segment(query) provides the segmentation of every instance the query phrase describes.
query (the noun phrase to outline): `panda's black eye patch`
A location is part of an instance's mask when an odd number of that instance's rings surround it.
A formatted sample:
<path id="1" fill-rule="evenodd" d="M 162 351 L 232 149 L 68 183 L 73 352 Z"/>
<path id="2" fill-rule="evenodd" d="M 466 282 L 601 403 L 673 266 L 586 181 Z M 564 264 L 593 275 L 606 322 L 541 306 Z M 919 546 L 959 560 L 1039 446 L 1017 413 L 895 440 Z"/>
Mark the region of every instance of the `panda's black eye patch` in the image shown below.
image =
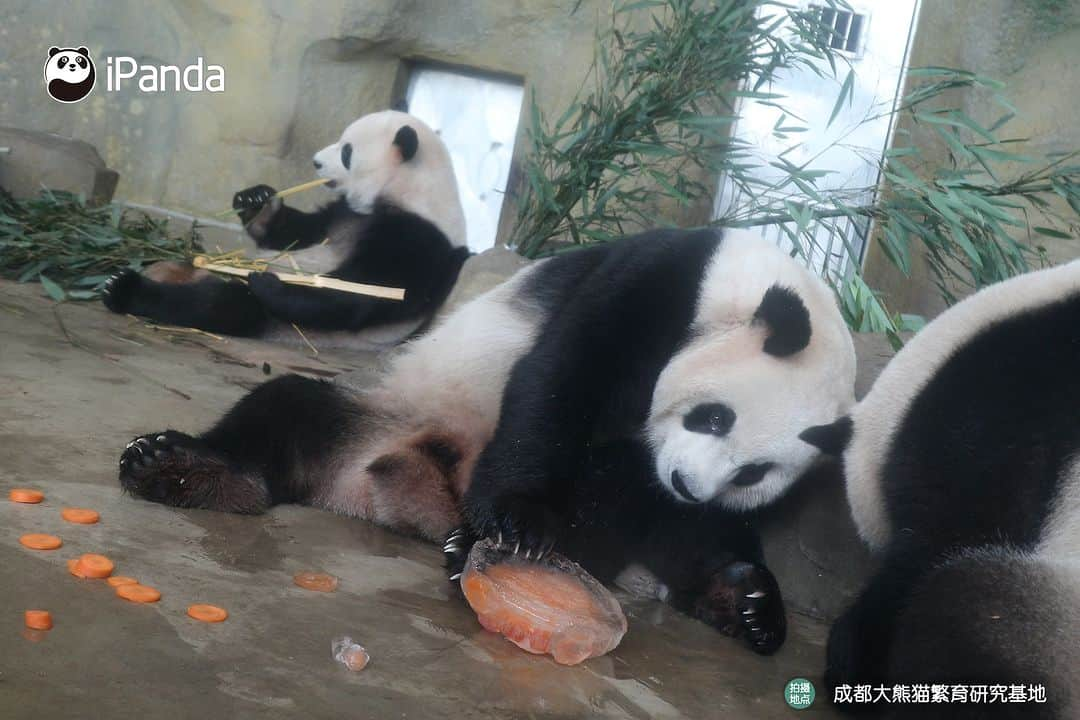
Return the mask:
<path id="1" fill-rule="evenodd" d="M 350 170 L 352 153 L 352 146 L 350 143 L 346 143 L 342 148 L 341 153 L 341 162 L 345 169 Z"/>
<path id="2" fill-rule="evenodd" d="M 78 57 L 76 60 L 79 66 L 83 68 L 85 68 L 87 64 L 86 60 L 82 57 Z"/>
<path id="3" fill-rule="evenodd" d="M 62 55 L 58 60 L 57 65 L 61 68 L 67 65 L 68 59 L 66 55 Z"/>
<path id="4" fill-rule="evenodd" d="M 704 403 L 696 406 L 683 417 L 683 426 L 688 431 L 713 435 L 718 437 L 722 437 L 728 434 L 734 425 L 736 418 L 736 413 L 729 407 L 721 403 Z"/>

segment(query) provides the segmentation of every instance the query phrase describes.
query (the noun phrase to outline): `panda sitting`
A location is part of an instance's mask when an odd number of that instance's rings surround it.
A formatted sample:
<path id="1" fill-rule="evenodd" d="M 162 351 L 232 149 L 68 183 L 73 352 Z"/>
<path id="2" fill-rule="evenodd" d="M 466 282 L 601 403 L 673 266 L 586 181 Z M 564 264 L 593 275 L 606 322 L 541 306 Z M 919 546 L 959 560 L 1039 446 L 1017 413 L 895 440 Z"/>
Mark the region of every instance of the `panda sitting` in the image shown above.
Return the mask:
<path id="1" fill-rule="evenodd" d="M 728 633 L 741 635 L 756 653 L 773 653 L 785 639 L 785 617 L 777 583 L 765 566 L 750 512 L 780 497 L 817 459 L 830 438 L 821 432 L 853 403 L 855 357 L 850 336 L 826 284 L 777 248 L 745 232 L 654 231 L 538 262 L 447 316 L 433 331 L 403 347 L 377 385 L 364 393 L 297 376 L 277 377 L 248 394 L 205 434 L 194 436 L 171 430 L 149 433 L 130 442 L 120 458 L 119 483 L 133 495 L 169 505 L 258 514 L 276 503 L 303 503 L 375 521 L 384 526 L 442 542 L 453 578 L 475 537 L 493 537 L 526 557 L 541 557 L 554 546 L 606 583 L 631 566 L 645 567 L 660 583 L 657 596 Z"/>
<path id="2" fill-rule="evenodd" d="M 312 214 L 285 206 L 271 187 L 260 185 L 238 192 L 233 201 L 248 234 L 260 249 L 276 254 L 287 250 L 303 270 L 349 281 L 405 288 L 405 300 L 400 302 L 326 289 L 285 284 L 271 272 L 253 273 L 245 281 L 226 281 L 189 265 L 157 262 L 142 275 L 127 269 L 106 282 L 104 302 L 113 312 L 137 314 L 160 322 L 240 336 L 265 337 L 292 332 L 291 323 L 314 332 L 348 331 L 350 344 L 382 346 L 400 340 L 421 326 L 446 299 L 467 256 L 464 218 L 447 149 L 435 133 L 417 118 L 395 110 L 365 115 L 346 128 L 340 140 L 315 154 L 314 167 L 340 197 Z M 327 343 L 340 341 L 340 332 Z"/>

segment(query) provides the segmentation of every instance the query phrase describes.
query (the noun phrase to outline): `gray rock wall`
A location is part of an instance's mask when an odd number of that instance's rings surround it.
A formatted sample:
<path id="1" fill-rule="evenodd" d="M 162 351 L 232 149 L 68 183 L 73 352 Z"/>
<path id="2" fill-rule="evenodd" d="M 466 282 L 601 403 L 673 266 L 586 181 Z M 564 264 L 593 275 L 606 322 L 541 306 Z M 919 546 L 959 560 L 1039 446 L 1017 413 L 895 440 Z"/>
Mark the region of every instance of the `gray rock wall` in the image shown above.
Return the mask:
<path id="1" fill-rule="evenodd" d="M 233 190 L 260 181 L 282 188 L 310 178 L 312 152 L 335 140 L 344 126 L 358 115 L 389 107 L 405 59 L 436 61 L 522 76 L 545 107 L 560 108 L 572 97 L 591 58 L 596 20 L 608 13 L 609 3 L 585 0 L 572 16 L 577 0 L 321 0 L 315 4 L 281 0 L 211 3 L 180 0 L 91 0 L 62 6 L 28 0 L 5 3 L 5 18 L 0 28 L 0 124 L 56 133 L 88 142 L 98 148 L 108 165 L 121 173 L 117 198 L 204 214 L 227 209 Z M 226 69 L 225 93 L 139 93 L 131 81 L 119 92 L 105 92 L 105 56 L 128 55 L 144 63 L 188 65 L 199 56 Z M 98 85 L 88 99 L 70 106 L 54 102 L 43 89 L 42 68 L 50 46 L 87 46 L 98 65 Z M 296 199 L 301 205 L 319 200 L 319 192 Z"/>

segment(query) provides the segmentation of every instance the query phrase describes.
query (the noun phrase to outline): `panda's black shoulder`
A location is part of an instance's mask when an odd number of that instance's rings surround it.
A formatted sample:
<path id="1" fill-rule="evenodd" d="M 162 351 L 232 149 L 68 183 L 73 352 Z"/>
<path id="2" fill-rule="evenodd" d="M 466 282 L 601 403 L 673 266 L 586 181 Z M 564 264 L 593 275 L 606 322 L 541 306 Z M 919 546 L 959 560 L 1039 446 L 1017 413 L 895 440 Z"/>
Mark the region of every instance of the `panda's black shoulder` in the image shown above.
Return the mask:
<path id="1" fill-rule="evenodd" d="M 558 254 L 546 261 L 531 274 L 522 289 L 523 296 L 532 303 L 548 311 L 561 304 L 573 294 L 618 292 L 637 287 L 644 291 L 658 290 L 663 287 L 674 288 L 697 287 L 703 278 L 708 262 L 721 244 L 721 233 L 713 229 L 681 230 L 677 229 L 652 230 L 620 239 Z"/>
<path id="2" fill-rule="evenodd" d="M 442 254 L 453 250 L 453 245 L 447 236 L 430 220 L 416 213 L 404 209 L 391 203 L 380 201 L 374 206 L 364 233 L 372 240 L 389 240 L 395 243 L 398 249 L 408 252 L 430 253 L 434 252 Z"/>

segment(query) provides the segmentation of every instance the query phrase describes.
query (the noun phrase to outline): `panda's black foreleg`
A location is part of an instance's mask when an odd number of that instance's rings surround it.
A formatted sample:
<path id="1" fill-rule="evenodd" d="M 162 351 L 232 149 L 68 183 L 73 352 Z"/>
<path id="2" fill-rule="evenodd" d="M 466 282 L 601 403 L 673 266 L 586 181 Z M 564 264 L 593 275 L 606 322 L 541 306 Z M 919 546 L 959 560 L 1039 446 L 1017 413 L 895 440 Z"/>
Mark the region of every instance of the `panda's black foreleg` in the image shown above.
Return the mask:
<path id="1" fill-rule="evenodd" d="M 128 313 L 166 324 L 196 328 L 207 331 L 237 336 L 256 337 L 265 332 L 267 316 L 260 303 L 244 283 L 237 281 L 224 281 L 212 278 L 189 283 L 164 283 L 149 279 L 132 270 L 124 270 L 111 277 L 105 284 L 103 299 L 105 306 L 117 313 Z"/>
<path id="2" fill-rule="evenodd" d="M 786 638 L 786 614 L 779 585 L 763 561 L 758 534 L 746 517 L 709 506 L 687 505 L 666 497 L 656 499 L 654 515 L 649 519 L 649 529 L 635 550 L 626 560 L 642 564 L 663 584 L 669 604 L 729 635 L 740 638 L 756 653 L 767 655 L 779 650 Z"/>
<path id="3" fill-rule="evenodd" d="M 238 513 L 260 513 L 276 503 L 307 502 L 333 480 L 330 467 L 355 426 L 356 402 L 342 390 L 326 382 L 288 374 L 265 383 L 240 400 L 211 430 L 197 437 L 171 430 L 144 434 L 130 442 L 121 455 L 119 478 L 123 489 L 145 499 L 177 507 L 196 507 Z"/>
<path id="4" fill-rule="evenodd" d="M 900 538 L 887 550 L 881 567 L 849 609 L 835 621 L 830 631 L 827 648 L 824 678 L 830 699 L 835 696 L 835 689 L 842 685 L 879 685 L 885 682 L 888 659 L 897 619 L 907 601 L 912 589 L 933 561 L 927 550 L 909 541 Z M 840 709 L 856 712 L 863 708 L 847 702 Z"/>

